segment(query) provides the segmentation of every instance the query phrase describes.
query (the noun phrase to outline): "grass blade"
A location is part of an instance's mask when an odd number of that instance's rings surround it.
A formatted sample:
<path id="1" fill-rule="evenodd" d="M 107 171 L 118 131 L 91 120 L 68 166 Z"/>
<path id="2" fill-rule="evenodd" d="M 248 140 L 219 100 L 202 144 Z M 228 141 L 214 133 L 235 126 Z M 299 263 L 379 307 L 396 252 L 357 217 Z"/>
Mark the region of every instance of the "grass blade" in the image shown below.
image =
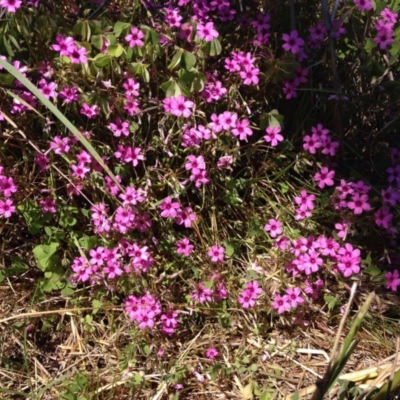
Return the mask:
<path id="1" fill-rule="evenodd" d="M 112 172 L 97 152 L 86 138 L 82 134 L 65 116 L 56 106 L 43 95 L 37 87 L 33 84 L 19 71 L 12 65 L 6 61 L 0 58 L 0 65 L 11 74 L 20 82 L 45 106 L 59 119 L 62 123 L 82 144 L 92 156 L 101 166 L 122 192 L 124 190 Z"/>

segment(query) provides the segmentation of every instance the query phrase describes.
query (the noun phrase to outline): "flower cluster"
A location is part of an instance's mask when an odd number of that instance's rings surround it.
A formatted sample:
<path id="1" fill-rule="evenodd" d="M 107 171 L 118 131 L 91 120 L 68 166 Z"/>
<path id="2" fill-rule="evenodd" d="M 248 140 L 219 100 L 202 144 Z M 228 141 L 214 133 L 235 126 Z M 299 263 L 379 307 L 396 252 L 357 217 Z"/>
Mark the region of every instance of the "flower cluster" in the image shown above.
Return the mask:
<path id="1" fill-rule="evenodd" d="M 59 52 L 60 56 L 64 56 L 69 58 L 73 64 L 83 64 L 87 63 L 88 58 L 87 57 L 87 49 L 84 47 L 78 47 L 73 37 L 69 36 L 65 37 L 59 33 L 56 37 L 56 42 L 58 43 L 51 45 L 52 49 Z"/>
<path id="2" fill-rule="evenodd" d="M 129 295 L 125 300 L 124 309 L 127 314 L 132 321 L 135 321 L 140 329 L 144 329 L 148 328 L 152 329 L 156 323 L 156 318 L 162 313 L 161 307 L 161 303 L 154 297 L 148 292 L 141 297 L 137 297 L 133 295 Z"/>
<path id="3" fill-rule="evenodd" d="M 375 28 L 377 32 L 377 36 L 374 38 L 374 42 L 379 45 L 380 49 L 385 50 L 389 45 L 393 44 L 395 39 L 394 26 L 396 24 L 398 15 L 390 10 L 389 8 L 385 8 L 380 14 L 381 18 L 376 21 Z"/>
<path id="4" fill-rule="evenodd" d="M 302 290 L 298 287 L 290 288 L 286 289 L 286 293 L 284 295 L 276 294 L 274 300 L 271 304 L 273 308 L 277 310 L 278 314 L 283 314 L 283 313 L 292 309 L 297 309 L 298 305 L 304 303 L 304 299 L 301 295 Z"/>
<path id="5" fill-rule="evenodd" d="M 336 150 L 339 146 L 339 142 L 333 140 L 328 129 L 324 128 L 322 124 L 317 124 L 317 126 L 311 128 L 311 135 L 305 135 L 303 138 L 303 149 L 307 151 L 311 154 L 316 154 L 319 149 L 323 155 L 333 156 L 336 154 Z"/>
<path id="6" fill-rule="evenodd" d="M 186 99 L 184 95 L 178 95 L 180 96 L 167 98 L 163 99 L 164 111 L 173 115 L 177 117 L 181 117 L 188 118 L 192 115 L 192 110 L 195 104 L 191 101 Z"/>
<path id="7" fill-rule="evenodd" d="M 256 302 L 261 294 L 263 293 L 263 289 L 260 286 L 258 281 L 252 281 L 246 283 L 246 289 L 242 290 L 238 299 L 239 304 L 245 309 L 255 306 Z"/>
<path id="8" fill-rule="evenodd" d="M 237 72 L 242 80 L 244 85 L 257 85 L 259 82 L 259 77 L 260 71 L 255 65 L 256 58 L 252 56 L 249 52 L 245 53 L 242 51 L 237 52 L 233 51 L 231 53 L 231 58 L 225 58 L 225 67 L 230 73 Z"/>
<path id="9" fill-rule="evenodd" d="M 215 273 L 211 278 L 211 286 L 201 283 L 197 284 L 196 289 L 192 292 L 191 297 L 192 300 L 201 304 L 206 303 L 206 302 L 210 303 L 214 301 L 221 301 L 228 298 L 229 296 L 226 286 L 219 273 Z"/>
<path id="10" fill-rule="evenodd" d="M 13 178 L 4 174 L 4 167 L 0 166 L 0 194 L 3 198 L 3 200 L 0 196 L 0 217 L 9 218 L 16 212 L 16 208 L 13 203 L 12 195 L 18 191 L 18 189 L 14 182 Z"/>

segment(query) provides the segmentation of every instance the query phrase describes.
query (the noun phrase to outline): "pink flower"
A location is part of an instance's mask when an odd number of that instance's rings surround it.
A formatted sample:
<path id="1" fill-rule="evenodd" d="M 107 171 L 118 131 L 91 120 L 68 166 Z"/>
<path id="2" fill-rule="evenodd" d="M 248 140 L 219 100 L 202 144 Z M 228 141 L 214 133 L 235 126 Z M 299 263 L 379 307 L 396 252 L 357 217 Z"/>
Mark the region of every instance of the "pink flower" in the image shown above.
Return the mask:
<path id="1" fill-rule="evenodd" d="M 198 284 L 196 289 L 192 294 L 192 300 L 197 301 L 201 304 L 205 303 L 206 302 L 212 302 L 212 290 L 206 287 L 204 284 L 200 283 L 201 284 Z"/>
<path id="2" fill-rule="evenodd" d="M 187 158 L 188 162 L 185 165 L 185 169 L 192 172 L 193 174 L 197 173 L 201 170 L 205 170 L 205 164 L 204 157 L 201 155 L 197 157 L 194 155 L 189 155 Z"/>
<path id="3" fill-rule="evenodd" d="M 133 167 L 136 167 L 139 163 L 139 161 L 143 161 L 145 158 L 143 154 L 142 155 L 141 150 L 139 147 L 135 148 L 129 147 L 125 147 L 121 145 L 118 145 L 118 151 L 114 153 L 114 156 L 119 159 L 121 159 L 121 162 L 125 163 L 132 162 Z"/>
<path id="4" fill-rule="evenodd" d="M 39 201 L 39 205 L 42 207 L 42 211 L 45 213 L 47 212 L 50 213 L 56 213 L 56 201 L 50 197 L 45 197 Z"/>
<path id="5" fill-rule="evenodd" d="M 55 136 L 51 142 L 50 143 L 50 147 L 54 152 L 56 154 L 68 153 L 70 149 L 69 142 L 70 144 L 70 138 L 67 137 L 63 138 L 58 137 L 60 136 Z"/>
<path id="6" fill-rule="evenodd" d="M 69 58 L 71 59 L 71 63 L 74 64 L 78 64 L 82 63 L 83 64 L 87 63 L 88 60 L 86 54 L 87 56 L 87 49 L 84 47 L 79 47 L 75 45 L 71 52 L 70 51 Z"/>
<path id="7" fill-rule="evenodd" d="M 165 111 L 169 112 L 175 116 L 179 117 L 182 116 L 188 119 L 192 114 L 192 108 L 194 107 L 194 103 L 191 101 L 186 99 L 184 95 L 178 95 L 180 96 L 168 98 L 163 100 Z"/>
<path id="8" fill-rule="evenodd" d="M 143 39 L 145 35 L 141 30 L 135 27 L 131 27 L 130 30 L 131 33 L 126 36 L 125 39 L 128 43 L 128 44 L 131 48 L 138 47 L 142 47 L 144 44 Z"/>
<path id="9" fill-rule="evenodd" d="M 2 7 L 6 8 L 7 12 L 11 13 L 15 13 L 17 9 L 19 9 L 20 8 L 22 4 L 22 0 L 0 0 L 0 7 Z"/>
<path id="10" fill-rule="evenodd" d="M 177 211 L 177 217 L 175 218 L 175 222 L 179 225 L 183 225 L 187 228 L 191 228 L 192 224 L 197 218 L 191 207 L 184 207 L 184 208 Z"/>
<path id="11" fill-rule="evenodd" d="M 102 266 L 104 263 L 105 255 L 104 251 L 105 249 L 101 246 L 100 246 L 95 249 L 91 249 L 89 252 L 89 253 L 91 257 L 90 261 L 89 261 L 91 265 L 100 266 Z"/>
<path id="12" fill-rule="evenodd" d="M 400 286 L 400 275 L 398 270 L 396 270 L 392 273 L 393 272 L 388 272 L 385 274 L 386 280 L 386 288 L 390 289 L 393 291 L 397 291 L 397 287 Z"/>
<path id="13" fill-rule="evenodd" d="M 375 212 L 375 221 L 377 225 L 382 227 L 386 229 L 390 229 L 391 223 L 393 219 L 393 215 L 385 205 L 384 207 Z"/>
<path id="14" fill-rule="evenodd" d="M 354 0 L 355 5 L 356 4 L 360 11 L 365 11 L 370 10 L 373 8 L 371 0 Z"/>
<path id="15" fill-rule="evenodd" d="M 89 105 L 87 102 L 83 103 L 80 113 L 86 116 L 90 119 L 94 118 L 95 117 L 99 114 L 99 107 L 96 105 Z"/>
<path id="16" fill-rule="evenodd" d="M 335 228 L 338 232 L 338 237 L 342 239 L 343 240 L 345 240 L 348 233 L 352 233 L 349 228 L 350 226 L 350 222 L 346 221 L 341 222 L 343 223 L 337 223 L 335 224 Z"/>
<path id="17" fill-rule="evenodd" d="M 277 147 L 278 143 L 284 140 L 283 136 L 280 134 L 281 130 L 282 129 L 278 126 L 273 127 L 269 125 L 266 129 L 267 135 L 264 136 L 264 140 L 268 143 L 273 147 Z"/>
<path id="18" fill-rule="evenodd" d="M 62 35 L 58 34 L 56 37 L 57 44 L 52 45 L 53 50 L 58 51 L 59 51 L 61 56 L 62 55 L 69 57 L 71 53 L 75 48 L 75 42 L 73 38 L 71 37 L 65 37 L 65 39 Z"/>
<path id="19" fill-rule="evenodd" d="M 215 359 L 219 354 L 219 353 L 216 348 L 210 348 L 206 350 L 206 357 L 210 359 Z"/>
<path id="20" fill-rule="evenodd" d="M 44 96 L 48 99 L 52 98 L 56 99 L 58 95 L 57 90 L 56 92 L 57 87 L 57 83 L 53 82 L 48 82 L 44 79 L 41 79 L 38 83 L 40 90 Z"/>
<path id="21" fill-rule="evenodd" d="M 252 307 L 256 304 L 256 299 L 253 297 L 252 296 L 250 292 L 246 290 L 244 290 L 240 295 L 239 299 L 238 300 L 239 304 L 245 309 Z"/>
<path id="22" fill-rule="evenodd" d="M 341 258 L 341 259 L 337 266 L 338 266 L 338 269 L 342 272 L 345 277 L 349 277 L 354 274 L 360 273 L 359 257 L 352 258 L 351 256 L 346 255 L 342 257 Z"/>
<path id="23" fill-rule="evenodd" d="M 106 266 L 104 268 L 103 266 L 103 271 L 106 275 L 107 273 L 107 279 L 113 279 L 117 276 L 121 276 L 123 273 L 123 271 L 119 262 L 112 262 L 114 263 L 108 262 Z"/>
<path id="24" fill-rule="evenodd" d="M 211 247 L 212 248 L 208 251 L 207 255 L 211 258 L 211 262 L 215 263 L 218 262 L 222 262 L 224 261 L 224 257 L 225 249 L 223 246 L 220 247 L 216 244 Z"/>
<path id="25" fill-rule="evenodd" d="M 295 289 L 289 288 L 286 291 L 287 299 L 290 303 L 291 307 L 295 308 L 300 304 L 304 302 L 304 300 L 301 296 L 301 289 L 298 287 L 293 288 Z"/>
<path id="26" fill-rule="evenodd" d="M 173 202 L 171 196 L 167 196 L 160 205 L 159 207 L 162 211 L 161 216 L 164 218 L 172 217 L 170 218 L 176 218 L 180 209 L 180 203 L 178 202 Z"/>
<path id="27" fill-rule="evenodd" d="M 220 168 L 230 168 L 230 167 L 233 163 L 233 157 L 231 156 L 223 156 L 219 158 L 217 162 L 217 167 Z"/>
<path id="28" fill-rule="evenodd" d="M 296 211 L 296 215 L 294 216 L 295 220 L 303 220 L 307 218 L 311 217 L 312 213 L 309 211 L 305 209 L 300 209 L 302 208 L 294 210 Z"/>
<path id="29" fill-rule="evenodd" d="M 317 140 L 314 136 L 305 135 L 303 139 L 303 149 L 307 151 L 311 154 L 316 154 L 317 149 L 321 147 L 322 146 L 321 142 Z"/>
<path id="30" fill-rule="evenodd" d="M 283 233 L 282 227 L 282 223 L 280 221 L 273 219 L 269 219 L 269 223 L 264 226 L 264 230 L 268 232 L 272 238 L 274 238 L 279 235 Z"/>
<path id="31" fill-rule="evenodd" d="M 114 132 L 113 133 L 115 137 L 120 137 L 121 135 L 128 136 L 129 136 L 129 122 L 127 121 L 123 121 L 118 117 L 117 116 L 116 120 L 108 125 L 109 129 Z"/>
<path id="32" fill-rule="evenodd" d="M 185 238 L 181 240 L 176 242 L 177 249 L 177 253 L 181 255 L 188 256 L 190 255 L 190 253 L 194 248 L 194 247 L 190 242 L 188 238 Z"/>
<path id="33" fill-rule="evenodd" d="M 226 111 L 221 115 L 220 116 L 220 120 L 223 130 L 228 131 L 232 130 L 231 129 L 236 127 L 237 115 L 237 114 L 233 112 Z"/>
<path id="34" fill-rule="evenodd" d="M 320 266 L 323 264 L 323 260 L 315 250 L 310 250 L 306 255 L 305 253 L 302 259 L 302 262 L 298 264 L 298 269 L 302 271 L 307 275 L 309 275 L 313 273 L 318 271 Z"/>
<path id="35" fill-rule="evenodd" d="M 258 281 L 254 280 L 256 281 L 250 281 L 246 283 L 246 290 L 250 295 L 252 298 L 257 299 L 259 296 L 263 291 L 263 290 L 260 286 Z"/>
<path id="36" fill-rule="evenodd" d="M 88 172 L 90 172 L 90 168 L 89 168 L 83 163 L 79 163 L 76 165 L 71 165 L 72 172 L 72 176 L 78 178 L 85 179 Z"/>
<path id="37" fill-rule="evenodd" d="M 321 167 L 320 172 L 316 173 L 314 177 L 314 181 L 318 183 L 318 187 L 322 189 L 326 186 L 333 186 L 334 184 L 333 177 L 334 179 L 335 171 L 329 171 L 327 167 Z"/>
<path id="38" fill-rule="evenodd" d="M 282 314 L 286 311 L 290 310 L 291 306 L 290 301 L 287 295 L 282 296 L 278 294 L 275 296 L 274 302 L 272 303 L 272 307 L 278 311 L 278 314 Z"/>
<path id="39" fill-rule="evenodd" d="M 198 22 L 197 29 L 197 34 L 199 38 L 203 39 L 207 42 L 211 42 L 212 41 L 219 36 L 219 34 L 217 30 L 215 30 L 213 22 L 208 22 L 204 25 Z"/>
<path id="40" fill-rule="evenodd" d="M 252 84 L 256 85 L 260 82 L 258 76 L 260 72 L 260 70 L 251 66 L 246 66 L 244 70 L 241 70 L 239 74 L 242 79 L 245 80 L 242 82 L 246 85 L 250 85 Z"/>
<path id="41" fill-rule="evenodd" d="M 11 199 L 7 199 L 3 200 L 0 200 L 0 216 L 4 216 L 6 218 L 10 218 L 12 214 L 16 212 L 16 209 Z"/>
<path id="42" fill-rule="evenodd" d="M 14 182 L 13 178 L 11 177 L 1 176 L 0 174 L 0 191 L 4 196 L 5 197 L 11 197 L 12 193 L 16 193 L 18 189 Z"/>
<path id="43" fill-rule="evenodd" d="M 250 125 L 250 121 L 246 119 L 240 120 L 242 121 L 237 120 L 235 126 L 231 131 L 234 136 L 239 136 L 239 139 L 247 141 L 247 137 L 252 135 L 253 134 L 252 130 L 248 127 Z"/>
<path id="44" fill-rule="evenodd" d="M 371 207 L 369 203 L 368 195 L 364 194 L 360 195 L 359 193 L 355 193 L 352 197 L 352 201 L 348 202 L 347 205 L 349 209 L 353 210 L 354 214 L 357 215 L 361 214 L 364 211 L 368 211 L 372 208 Z"/>
<path id="45" fill-rule="evenodd" d="M 314 209 L 314 202 L 315 198 L 316 198 L 314 194 L 307 194 L 306 190 L 302 189 L 300 193 L 300 196 L 296 196 L 294 199 L 296 204 L 300 205 L 300 210 L 305 211 Z"/>

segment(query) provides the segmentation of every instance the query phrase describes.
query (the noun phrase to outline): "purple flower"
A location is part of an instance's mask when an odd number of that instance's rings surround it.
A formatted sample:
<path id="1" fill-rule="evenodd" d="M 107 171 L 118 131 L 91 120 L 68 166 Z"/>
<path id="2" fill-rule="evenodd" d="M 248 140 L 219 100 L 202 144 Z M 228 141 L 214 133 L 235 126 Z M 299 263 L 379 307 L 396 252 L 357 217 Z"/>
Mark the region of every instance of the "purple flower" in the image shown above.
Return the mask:
<path id="1" fill-rule="evenodd" d="M 298 32 L 295 30 L 288 34 L 283 34 L 283 39 L 285 42 L 282 47 L 283 47 L 285 51 L 289 51 L 294 55 L 295 55 L 301 52 L 303 48 L 304 44 L 304 39 L 300 38 Z"/>

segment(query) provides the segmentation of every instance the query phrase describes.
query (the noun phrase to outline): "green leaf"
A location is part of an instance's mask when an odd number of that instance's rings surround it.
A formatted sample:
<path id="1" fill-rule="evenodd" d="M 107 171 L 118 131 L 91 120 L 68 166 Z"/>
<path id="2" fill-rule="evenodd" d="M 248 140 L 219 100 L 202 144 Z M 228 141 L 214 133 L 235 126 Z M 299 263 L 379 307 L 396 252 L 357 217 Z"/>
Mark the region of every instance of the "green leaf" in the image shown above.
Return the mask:
<path id="1" fill-rule="evenodd" d="M 331 310 L 335 307 L 338 302 L 338 301 L 335 297 L 329 296 L 325 295 L 327 296 L 324 296 L 324 300 L 327 304 L 328 305 L 328 309 Z"/>
<path id="2" fill-rule="evenodd" d="M 204 88 L 206 80 L 206 77 L 204 73 L 198 73 L 193 82 L 193 90 L 196 92 L 202 92 Z"/>
<path id="3" fill-rule="evenodd" d="M 377 276 L 381 275 L 382 271 L 376 265 L 372 264 L 370 264 L 365 268 L 363 269 L 363 273 L 366 273 L 372 276 Z"/>
<path id="4" fill-rule="evenodd" d="M 279 183 L 279 184 L 281 187 L 281 191 L 283 194 L 288 192 L 289 188 L 290 187 L 286 184 L 288 183 L 282 182 Z"/>
<path id="5" fill-rule="evenodd" d="M 33 253 L 35 257 L 37 262 L 37 266 L 43 271 L 49 270 L 57 266 L 59 259 L 56 253 L 59 246 L 59 243 L 54 242 L 49 245 L 38 245 L 33 249 Z"/>
<path id="6" fill-rule="evenodd" d="M 103 35 L 93 35 L 91 39 L 91 44 L 92 42 L 93 46 L 99 50 L 103 48 L 104 42 L 104 40 Z"/>
<path id="7" fill-rule="evenodd" d="M 188 71 L 194 66 L 196 62 L 196 58 L 194 54 L 185 50 L 183 54 L 182 63 L 183 68 L 184 68 Z"/>
<path id="8" fill-rule="evenodd" d="M 284 119 L 283 115 L 280 115 L 276 109 L 275 109 L 268 113 L 269 125 L 269 126 L 274 127 L 279 126 L 277 127 L 281 127 Z"/>
<path id="9" fill-rule="evenodd" d="M 182 93 L 181 89 L 177 82 L 175 81 L 173 81 L 169 86 L 166 92 L 166 96 L 167 98 L 171 97 L 175 97 L 181 95 Z"/>
<path id="10" fill-rule="evenodd" d="M 220 54 L 222 50 L 222 47 L 220 42 L 216 37 L 213 41 L 208 43 L 209 47 L 209 52 L 210 56 L 216 56 Z"/>
<path id="11" fill-rule="evenodd" d="M 92 313 L 95 314 L 97 313 L 103 304 L 101 301 L 95 299 L 92 301 L 92 305 L 94 309 Z"/>
<path id="12" fill-rule="evenodd" d="M 149 40 L 154 46 L 159 44 L 159 34 L 153 29 L 151 27 L 148 31 Z"/>
<path id="13" fill-rule="evenodd" d="M 120 35 L 123 33 L 127 33 L 128 29 L 130 28 L 130 24 L 125 22 L 123 22 L 117 21 L 114 26 L 114 30 L 113 30 L 116 37 L 122 36 Z"/>
<path id="14" fill-rule="evenodd" d="M 258 368 L 257 364 L 252 364 L 248 367 L 248 371 L 249 370 L 253 372 L 255 372 L 259 369 Z"/>
<path id="15" fill-rule="evenodd" d="M 70 227 L 74 226 L 77 222 L 77 219 L 73 215 L 78 213 L 78 210 L 74 207 L 68 207 L 64 209 L 61 209 L 59 223 L 61 227 Z"/>
<path id="16" fill-rule="evenodd" d="M 148 83 L 150 80 L 150 75 L 147 67 L 143 65 L 142 69 L 141 70 L 141 76 L 144 82 Z"/>
<path id="17" fill-rule="evenodd" d="M 78 241 L 79 245 L 84 249 L 87 251 L 95 247 L 98 242 L 98 240 L 97 236 L 82 236 Z"/>
<path id="18" fill-rule="evenodd" d="M 181 61 L 181 58 L 184 52 L 184 50 L 182 49 L 178 49 L 178 50 L 174 55 L 169 65 L 168 64 L 168 69 L 171 70 L 172 70 L 178 66 Z"/>
<path id="19" fill-rule="evenodd" d="M 66 296 L 72 296 L 74 294 L 75 290 L 71 287 L 67 285 L 67 286 L 64 287 L 61 291 L 61 295 Z"/>
<path id="20" fill-rule="evenodd" d="M 233 256 L 233 255 L 235 251 L 235 249 L 233 245 L 227 242 L 224 243 L 225 250 L 225 254 L 229 257 Z"/>
<path id="21" fill-rule="evenodd" d="M 368 38 L 365 43 L 364 48 L 365 51 L 369 54 L 371 54 L 372 50 L 376 47 L 376 45 L 372 38 Z"/>
<path id="22" fill-rule="evenodd" d="M 118 44 L 114 45 L 109 45 L 107 49 L 108 54 L 111 56 L 115 57 L 119 57 L 124 53 L 124 49 L 121 44 Z"/>

